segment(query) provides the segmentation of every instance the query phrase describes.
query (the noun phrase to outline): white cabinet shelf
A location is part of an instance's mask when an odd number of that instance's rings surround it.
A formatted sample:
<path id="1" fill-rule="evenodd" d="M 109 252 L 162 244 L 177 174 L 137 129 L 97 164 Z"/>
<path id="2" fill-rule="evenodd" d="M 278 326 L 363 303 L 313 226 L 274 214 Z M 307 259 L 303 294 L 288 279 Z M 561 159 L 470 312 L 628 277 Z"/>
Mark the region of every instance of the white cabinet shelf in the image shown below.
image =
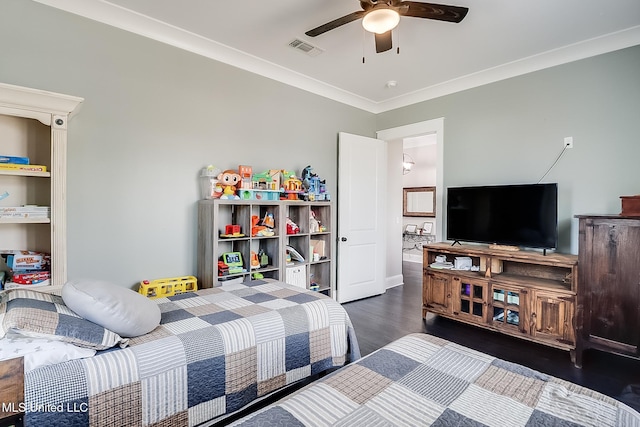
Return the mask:
<path id="1" fill-rule="evenodd" d="M 51 177 L 51 173 L 49 172 L 40 172 L 24 171 L 20 171 L 0 170 L 0 175 L 15 176 L 36 177 L 40 177 L 47 178 Z"/>
<path id="2" fill-rule="evenodd" d="M 228 279 L 239 278 L 246 280 L 255 273 L 260 273 L 265 277 L 287 282 L 287 276 L 291 283 L 309 289 L 311 285 L 316 285 L 319 291 L 334 297 L 335 283 L 334 261 L 332 256 L 333 230 L 331 226 L 331 202 L 236 200 L 200 200 L 198 207 L 198 278 L 201 287 L 218 286 Z M 226 252 L 241 252 L 244 272 L 218 276 L 218 260 Z M 274 236 L 251 236 L 252 217 L 261 219 L 270 214 L 274 222 Z M 250 263 L 252 252 L 256 254 L 263 251 L 270 260 L 267 265 L 252 269 Z M 225 233 L 225 226 L 234 224 L 240 226 L 242 237 L 221 237 Z M 303 261 L 295 260 L 287 261 L 286 249 L 290 245 L 302 257 Z M 326 230 L 310 232 L 310 219 L 313 214 Z M 287 234 L 287 217 L 300 227 L 296 234 Z M 314 243 L 316 250 L 323 251 L 314 257 Z"/>
<path id="3" fill-rule="evenodd" d="M 0 154 L 25 157 L 29 157 L 32 164 L 47 166 L 47 172 L 11 170 L 0 170 L 0 192 L 7 191 L 10 196 L 0 201 L 0 207 L 17 206 L 32 204 L 50 207 L 50 218 L 0 218 L 0 250 L 33 250 L 51 253 L 51 284 L 57 286 L 65 284 L 67 277 L 66 204 L 67 124 L 71 114 L 84 99 L 76 97 L 0 83 Z"/>
<path id="4" fill-rule="evenodd" d="M 47 224 L 51 223 L 51 218 L 0 218 L 0 224 Z"/>

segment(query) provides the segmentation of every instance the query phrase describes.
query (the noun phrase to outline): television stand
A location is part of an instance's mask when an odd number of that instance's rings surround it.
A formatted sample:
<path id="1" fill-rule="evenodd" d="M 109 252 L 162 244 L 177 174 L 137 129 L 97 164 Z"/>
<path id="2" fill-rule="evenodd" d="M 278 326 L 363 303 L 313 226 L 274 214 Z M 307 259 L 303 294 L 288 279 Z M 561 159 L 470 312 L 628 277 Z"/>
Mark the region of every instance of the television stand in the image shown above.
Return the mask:
<path id="1" fill-rule="evenodd" d="M 516 246 L 509 245 L 491 244 L 490 246 L 489 244 L 489 249 L 493 250 L 508 251 L 520 251 L 520 248 Z"/>
<path id="2" fill-rule="evenodd" d="M 553 253 L 545 255 L 537 251 L 497 249 L 493 246 L 469 245 L 452 246 L 448 243 L 435 243 L 423 245 L 423 298 L 422 315 L 424 319 L 429 312 L 451 319 L 527 340 L 570 351 L 572 361 L 576 365 L 576 325 L 575 321 L 578 272 L 576 255 Z M 456 257 L 468 257 L 477 269 L 473 271 L 436 268 L 429 267 L 441 256 L 445 256 L 448 262 L 454 263 Z"/>

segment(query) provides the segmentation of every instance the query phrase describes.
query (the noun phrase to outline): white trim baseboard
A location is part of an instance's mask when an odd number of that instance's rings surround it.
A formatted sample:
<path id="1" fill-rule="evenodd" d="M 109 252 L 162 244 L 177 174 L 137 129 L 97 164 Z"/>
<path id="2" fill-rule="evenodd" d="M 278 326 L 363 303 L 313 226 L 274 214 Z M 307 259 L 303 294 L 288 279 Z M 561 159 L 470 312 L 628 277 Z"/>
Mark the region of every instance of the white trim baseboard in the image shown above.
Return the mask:
<path id="1" fill-rule="evenodd" d="M 417 263 L 422 263 L 423 261 L 422 254 L 403 253 L 403 261 Z"/>
<path id="2" fill-rule="evenodd" d="M 389 289 L 398 286 L 403 285 L 404 283 L 402 274 L 393 276 L 386 278 L 386 288 L 384 289 Z"/>

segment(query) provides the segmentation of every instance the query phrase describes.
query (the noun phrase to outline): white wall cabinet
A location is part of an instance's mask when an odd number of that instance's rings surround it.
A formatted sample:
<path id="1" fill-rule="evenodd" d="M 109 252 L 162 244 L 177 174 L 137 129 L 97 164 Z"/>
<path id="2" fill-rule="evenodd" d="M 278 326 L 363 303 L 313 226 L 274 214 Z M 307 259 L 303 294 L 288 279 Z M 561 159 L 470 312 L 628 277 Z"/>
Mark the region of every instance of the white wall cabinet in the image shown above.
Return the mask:
<path id="1" fill-rule="evenodd" d="M 216 200 L 200 200 L 198 207 L 198 278 L 200 287 L 208 287 L 217 286 L 229 280 L 247 280 L 253 273 L 259 273 L 266 277 L 286 282 L 309 289 L 313 285 L 317 285 L 317 290 L 333 297 L 335 293 L 335 275 L 332 248 L 331 202 L 325 202 L 239 200 L 214 199 Z M 243 271 L 232 272 L 223 276 L 218 275 L 218 261 L 224 253 L 241 252 Z M 274 219 L 273 236 L 252 235 L 252 217 L 262 220 L 268 214 Z M 251 252 L 257 254 L 261 251 L 265 253 L 269 262 L 255 268 L 251 267 Z M 239 225 L 241 235 L 227 236 L 226 225 Z M 287 217 L 300 228 L 295 234 L 287 234 Z M 310 228 L 310 218 L 313 214 L 325 229 Z M 286 254 L 289 245 L 301 256 L 299 260 L 293 255 L 289 261 Z"/>
<path id="2" fill-rule="evenodd" d="M 33 250 L 51 253 L 51 285 L 60 286 L 67 281 L 66 183 L 67 153 L 67 125 L 71 114 L 83 100 L 82 98 L 0 83 L 0 154 L 31 158 L 29 163 L 47 166 L 47 172 L 0 170 L 0 193 L 8 192 L 10 196 L 0 201 L 0 206 L 20 206 L 26 204 L 34 204 L 51 207 L 50 218 L 37 219 L 21 218 L 0 218 L 0 250 Z"/>

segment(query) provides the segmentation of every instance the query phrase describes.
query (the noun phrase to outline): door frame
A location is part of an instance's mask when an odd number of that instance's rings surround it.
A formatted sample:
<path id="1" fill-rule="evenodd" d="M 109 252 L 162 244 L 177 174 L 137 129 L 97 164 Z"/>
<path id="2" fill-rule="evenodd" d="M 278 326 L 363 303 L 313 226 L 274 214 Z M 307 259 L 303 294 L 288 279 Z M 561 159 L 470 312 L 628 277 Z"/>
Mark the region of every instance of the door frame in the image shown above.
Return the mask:
<path id="1" fill-rule="evenodd" d="M 385 141 L 389 144 L 403 144 L 403 139 L 428 134 L 436 134 L 436 225 L 435 229 L 436 241 L 443 241 L 445 237 L 443 233 L 444 227 L 444 177 L 444 117 L 381 130 L 376 132 L 377 138 Z M 399 204 L 396 211 L 396 220 L 394 220 L 394 211 L 389 211 L 387 224 L 394 229 L 389 235 L 388 248 L 400 248 L 397 253 L 387 252 L 387 274 L 386 283 L 388 288 L 404 284 L 402 273 L 402 220 L 402 210 Z M 401 181 L 395 183 L 392 181 L 388 190 L 391 194 L 402 194 L 402 189 Z M 389 157 L 389 170 L 394 170 L 395 164 L 395 158 Z"/>

